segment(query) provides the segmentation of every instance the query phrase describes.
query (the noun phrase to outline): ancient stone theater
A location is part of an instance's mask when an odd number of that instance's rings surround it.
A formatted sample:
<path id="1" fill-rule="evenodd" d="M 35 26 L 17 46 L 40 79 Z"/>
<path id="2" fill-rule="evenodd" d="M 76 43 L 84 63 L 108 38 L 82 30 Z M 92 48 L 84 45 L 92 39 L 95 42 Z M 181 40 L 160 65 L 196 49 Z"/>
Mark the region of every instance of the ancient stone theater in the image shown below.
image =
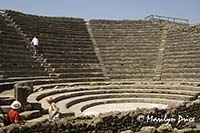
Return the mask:
<path id="1" fill-rule="evenodd" d="M 44 133 L 109 133 L 131 133 L 135 132 L 152 133 L 175 132 L 196 133 L 200 132 L 200 55 L 200 25 L 191 25 L 187 19 L 164 17 L 163 16 L 151 15 L 141 20 L 106 20 L 92 19 L 86 22 L 83 18 L 63 17 L 40 16 L 9 10 L 1 10 L 0 21 L 0 123 L 0 132 L 4 133 L 8 132 L 25 133 L 33 132 Z M 3 122 L 10 108 L 10 104 L 17 99 L 22 105 L 20 112 L 20 117 L 24 120 L 23 123 L 15 124 L 4 126 Z M 60 116 L 59 120 L 51 121 L 48 120 L 48 112 L 49 106 L 46 100 L 49 96 L 53 98 L 59 110 Z M 37 54 L 34 54 L 31 42 L 34 36 L 38 37 L 39 43 Z"/>

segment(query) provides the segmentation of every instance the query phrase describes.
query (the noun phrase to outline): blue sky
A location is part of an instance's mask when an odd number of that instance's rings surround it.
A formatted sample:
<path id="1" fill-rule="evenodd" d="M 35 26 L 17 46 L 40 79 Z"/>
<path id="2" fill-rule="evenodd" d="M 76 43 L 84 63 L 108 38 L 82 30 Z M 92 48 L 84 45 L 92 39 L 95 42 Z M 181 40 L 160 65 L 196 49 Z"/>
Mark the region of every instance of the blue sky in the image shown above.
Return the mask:
<path id="1" fill-rule="evenodd" d="M 56 16 L 75 17 L 84 18 L 85 20 L 96 19 L 109 19 L 120 20 L 124 19 L 135 20 L 142 19 L 147 16 L 152 14 L 165 16 L 182 18 L 189 19 L 190 23 L 195 24 L 200 24 L 200 0 L 0 0 L 0 9 L 10 9 L 19 11 L 30 14 L 48 16 Z"/>

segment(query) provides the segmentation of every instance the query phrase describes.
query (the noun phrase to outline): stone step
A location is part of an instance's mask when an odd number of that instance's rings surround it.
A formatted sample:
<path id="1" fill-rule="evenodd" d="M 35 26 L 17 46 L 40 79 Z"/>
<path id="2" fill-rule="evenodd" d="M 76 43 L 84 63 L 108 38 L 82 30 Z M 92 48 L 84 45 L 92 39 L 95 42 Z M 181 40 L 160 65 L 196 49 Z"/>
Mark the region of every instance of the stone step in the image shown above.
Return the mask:
<path id="1" fill-rule="evenodd" d="M 169 45 L 166 49 L 166 53 L 167 51 L 171 52 L 169 51 L 173 52 L 184 51 L 191 51 L 200 50 L 199 46 L 197 45 L 196 45 L 192 47 L 191 48 L 192 45 L 190 41 L 190 45 L 180 45 L 180 44 L 176 46 L 175 44 L 175 46 L 171 44 L 172 45 L 171 47 L 169 43 L 168 45 Z"/>
<path id="2" fill-rule="evenodd" d="M 84 114 L 82 113 L 87 109 L 100 105 L 105 105 L 109 106 L 109 104 L 116 103 L 114 104 L 121 103 L 125 104 L 128 103 L 134 103 L 147 104 L 151 103 L 152 104 L 158 104 L 167 105 L 167 107 L 176 106 L 184 102 L 185 101 L 175 100 L 164 99 L 152 98 L 107 98 L 109 99 L 101 100 L 103 99 L 97 100 L 99 99 L 83 102 L 79 103 L 69 108 L 72 110 L 76 110 L 75 111 L 76 116 L 80 116 Z M 59 102 L 58 104 L 60 104 Z"/>
<path id="3" fill-rule="evenodd" d="M 145 74 L 150 73 L 154 73 L 154 69 L 150 68 L 130 68 L 132 67 L 126 68 L 121 67 L 113 69 L 112 70 L 112 66 L 109 70 L 109 68 L 106 69 L 108 70 L 107 74 L 120 74 L 124 75 L 129 74 L 139 74 L 140 73 Z"/>
<path id="4" fill-rule="evenodd" d="M 119 45 L 121 44 L 117 45 L 117 42 L 115 45 L 111 45 L 107 44 L 101 45 L 99 46 L 98 44 L 98 48 L 102 51 L 100 52 L 109 51 L 115 51 L 120 50 L 124 51 L 127 50 L 136 51 L 137 53 L 136 49 L 138 49 L 142 51 L 150 51 L 148 52 L 154 51 L 158 51 L 158 45 L 153 46 L 146 44 L 135 44 L 131 46 L 127 44 Z"/>
<path id="5" fill-rule="evenodd" d="M 169 64 L 163 64 L 163 68 L 175 68 L 173 69 L 178 68 L 199 68 L 200 67 L 200 63 L 196 62 L 192 63 L 183 63 Z"/>
<path id="6" fill-rule="evenodd" d="M 162 73 L 200 73 L 200 68 L 167 68 L 163 67 Z"/>
<path id="7" fill-rule="evenodd" d="M 142 57 L 135 56 L 131 56 L 127 57 L 128 56 L 124 57 L 126 56 L 122 57 L 118 57 L 118 59 L 115 55 L 115 57 L 113 56 L 110 56 L 106 57 L 102 57 L 103 61 L 103 63 L 108 64 L 112 63 L 113 64 L 118 64 L 116 63 L 120 64 L 118 63 L 123 64 L 123 63 L 125 64 L 130 63 L 137 64 L 141 64 L 146 65 L 153 62 L 155 63 L 157 60 L 156 61 L 157 57 L 158 56 L 152 56 L 144 57 L 140 56 Z"/>
<path id="8" fill-rule="evenodd" d="M 25 44 L 26 43 L 25 40 L 19 40 L 7 38 L 0 38 L 0 41 L 3 43 L 5 43 L 9 45 L 14 44 Z"/>
<path id="9" fill-rule="evenodd" d="M 200 51 L 200 50 L 196 49 L 198 50 L 190 50 L 188 49 L 187 51 L 183 51 L 179 50 L 180 51 L 173 51 L 175 52 L 171 51 L 166 51 L 165 55 L 167 56 L 174 55 L 174 56 L 177 55 L 196 55 L 194 54 L 198 55 Z"/>
<path id="10" fill-rule="evenodd" d="M 60 78 L 82 78 L 80 77 L 85 78 L 83 77 L 88 78 L 89 78 L 92 77 L 90 78 L 94 77 L 92 78 L 99 77 L 104 77 L 103 73 L 101 72 L 90 72 L 86 73 L 82 72 L 83 73 L 79 72 L 81 73 L 56 73 L 59 77 Z"/>
<path id="11" fill-rule="evenodd" d="M 159 90 L 157 89 L 166 90 L 175 90 L 180 91 L 181 89 L 181 93 L 183 91 L 194 91 L 198 93 L 199 93 L 199 89 L 200 88 L 191 86 L 183 85 L 166 85 L 168 84 L 160 85 L 149 85 L 151 84 L 143 85 L 138 85 L 133 82 L 128 82 L 130 81 L 124 82 L 125 81 L 121 82 L 117 81 L 118 82 L 110 82 L 106 81 L 102 82 L 102 81 L 100 82 L 79 82 L 71 84 L 69 83 L 64 83 L 50 84 L 40 85 L 36 86 L 37 89 L 35 90 L 45 90 L 45 93 L 49 93 L 50 92 L 53 94 L 59 93 L 59 91 L 64 92 L 76 91 L 85 90 L 89 90 L 114 89 L 137 89 L 148 89 L 152 90 L 154 89 Z M 59 88 L 61 89 L 52 90 L 49 88 L 56 88 L 54 87 Z M 36 93 L 34 93 L 35 95 L 36 96 L 40 94 L 42 92 L 38 92 L 38 94 Z M 72 88 L 69 90 L 67 90 L 68 87 Z M 47 89 L 49 90 L 46 90 Z"/>
<path id="12" fill-rule="evenodd" d="M 130 50 L 129 54 L 127 51 L 127 53 L 125 52 L 111 53 L 113 52 L 107 53 L 105 55 L 105 53 L 101 55 L 101 57 L 107 59 L 107 58 L 110 59 L 116 59 L 118 56 L 119 59 L 118 60 L 122 58 L 122 59 L 125 58 L 123 59 L 138 58 L 136 59 L 143 58 L 148 58 L 146 59 L 150 58 L 149 59 L 157 57 L 158 53 L 144 53 L 146 52 L 142 53 L 143 52 L 136 53 L 132 53 Z"/>
<path id="13" fill-rule="evenodd" d="M 93 99 L 100 99 L 117 98 L 135 98 L 133 97 L 142 98 L 156 98 L 165 99 L 178 100 L 189 101 L 193 99 L 193 97 L 191 96 L 187 96 L 175 94 L 171 95 L 173 94 L 162 94 L 146 93 L 123 93 L 116 95 L 118 94 L 112 93 L 114 94 L 111 93 L 107 94 L 100 94 L 94 95 L 80 96 L 77 98 L 78 97 L 72 98 L 68 98 L 68 102 L 66 102 L 66 107 L 68 108 L 78 103 L 85 101 L 89 101 Z"/>
<path id="14" fill-rule="evenodd" d="M 105 89 L 101 88 L 104 86 L 97 86 L 99 87 L 97 91 L 96 89 L 98 88 L 93 87 L 92 89 L 91 85 L 89 90 L 88 86 L 85 86 L 86 91 L 81 85 L 79 91 L 76 86 L 75 88 L 69 90 L 68 86 L 65 90 L 63 89 L 53 90 L 49 89 L 49 90 L 43 92 L 43 93 L 39 91 L 35 93 L 28 98 L 31 101 L 38 101 L 35 99 L 42 98 L 45 100 L 45 99 L 46 96 L 51 95 L 59 101 L 63 99 L 68 99 L 68 101 L 70 97 L 81 98 L 87 97 L 88 95 L 92 97 L 90 98 L 95 100 L 96 96 L 100 96 L 100 94 L 106 94 L 106 91 L 108 94 L 110 99 L 110 95 L 109 94 L 114 92 L 119 92 L 115 94 L 115 93 L 113 95 L 117 96 L 123 93 L 124 91 L 124 95 L 132 93 L 134 93 L 134 94 L 130 96 L 137 96 L 135 97 L 143 96 L 147 97 L 147 95 L 159 98 L 174 99 L 176 99 L 177 101 L 178 98 L 183 99 L 193 98 L 188 95 L 195 95 L 200 92 L 193 92 L 189 90 L 185 88 L 186 90 L 183 91 L 184 87 L 182 86 L 176 86 L 172 89 L 167 89 L 166 86 L 162 85 L 153 87 L 157 87 L 157 89 L 153 88 L 155 89 L 147 88 L 149 87 L 148 85 L 140 87 L 147 87 L 143 89 L 139 89 L 135 85 L 134 87 L 138 89 L 136 89 L 133 90 L 132 86 L 125 86 L 123 87 L 127 89 L 117 89 L 115 88 L 120 88 L 119 85 L 113 86 L 112 87 L 109 91 L 106 84 Z M 44 101 L 41 101 L 44 104 L 48 104 Z M 170 85 L 169 88 L 171 87 Z M 180 89 L 181 91 L 178 90 Z"/>
<path id="15" fill-rule="evenodd" d="M 176 63 L 198 63 L 199 62 L 199 58 L 193 58 L 189 59 L 185 58 L 187 59 L 183 58 L 179 59 L 180 58 L 176 59 L 165 59 L 164 57 L 163 63 L 165 64 L 169 64 L 173 63 L 171 64 Z"/>
<path id="16" fill-rule="evenodd" d="M 200 78 L 200 74 L 198 73 L 183 73 L 185 72 L 181 73 L 171 73 L 167 72 L 169 73 L 162 73 L 162 78 L 178 78 L 176 79 L 181 78 L 183 78 L 184 80 L 184 78 L 189 80 L 192 79 Z"/>
<path id="17" fill-rule="evenodd" d="M 142 48 L 137 48 L 136 46 L 136 49 L 133 45 L 132 48 L 126 47 L 118 47 L 120 48 L 116 47 L 110 47 L 110 49 L 103 49 L 101 48 L 100 50 L 101 54 L 116 53 L 131 53 L 132 51 L 133 54 L 138 53 L 136 54 L 145 53 L 149 54 L 152 53 L 157 53 L 158 52 L 158 48 L 153 49 L 152 47 L 152 49 L 148 48 L 145 48 L 145 47 L 141 49 Z"/>
<path id="18" fill-rule="evenodd" d="M 11 70 L 5 71 L 5 74 L 10 77 L 24 77 L 39 76 L 46 76 L 49 74 L 47 72 L 43 71 L 36 71 L 38 70 L 40 69 L 35 70 L 35 71 L 31 72 L 31 68 L 29 71 L 9 71 Z"/>
<path id="19" fill-rule="evenodd" d="M 123 74 L 117 73 L 112 73 L 114 74 L 110 74 L 108 75 L 114 79 L 118 79 L 129 78 L 135 78 L 133 79 L 137 78 L 135 79 L 140 78 L 145 78 L 143 79 L 147 78 L 145 79 L 150 79 L 155 75 L 152 73 L 139 73 L 131 74 L 121 73 Z"/>
<path id="20" fill-rule="evenodd" d="M 138 69 L 142 68 L 153 69 L 155 68 L 155 63 L 157 62 L 153 61 L 149 61 L 148 63 L 148 67 L 146 64 L 142 64 L 142 60 L 141 62 L 134 61 L 133 59 L 133 61 L 129 61 L 123 62 L 125 61 L 119 61 L 114 63 L 114 61 L 112 62 L 113 61 L 109 62 L 105 62 L 104 60 L 105 63 L 103 65 L 104 67 L 116 69 L 124 67 L 122 68 L 126 69 L 132 69 L 130 68 L 134 69 Z"/>
<path id="21" fill-rule="evenodd" d="M 65 49 L 62 47 L 61 48 L 57 50 L 53 49 L 54 50 L 43 48 L 43 50 L 40 46 L 40 51 L 43 51 L 41 52 L 42 54 L 40 55 L 45 56 L 50 56 L 55 55 L 59 54 L 57 55 L 62 54 L 70 54 L 75 55 L 73 54 L 77 55 L 75 54 L 85 55 L 85 54 L 89 56 L 89 55 L 93 55 L 94 57 L 95 51 L 94 53 L 94 49 L 87 50 L 87 51 L 83 49 L 75 48 L 77 49 L 74 48 L 73 50 Z"/>
<path id="22" fill-rule="evenodd" d="M 94 69 L 96 68 L 55 68 L 51 71 L 61 73 L 61 72 L 72 73 L 82 73 L 80 72 L 88 73 L 89 72 L 93 73 L 94 72 L 98 72 L 102 73 L 101 69 L 96 69 L 98 68 Z"/>
<path id="23" fill-rule="evenodd" d="M 11 49 L 1 49 L 0 51 L 1 53 L 0 54 L 1 56 L 5 55 L 5 53 L 9 55 L 7 56 L 12 56 L 13 54 L 17 54 L 21 55 L 19 54 L 24 55 L 30 55 L 30 51 L 24 47 L 23 49 L 21 48 L 20 50 L 20 46 L 19 48 Z M 7 53 L 5 52 L 9 52 L 9 54 Z"/>
<path id="24" fill-rule="evenodd" d="M 28 33 L 33 33 L 37 32 L 44 33 L 44 32 L 46 33 L 53 34 L 57 34 L 59 33 L 61 35 L 68 33 L 68 34 L 70 33 L 72 35 L 84 35 L 87 34 L 85 35 L 89 34 L 86 32 L 86 27 L 85 25 L 75 24 L 75 25 L 70 27 L 70 29 L 67 27 L 69 26 L 63 25 L 63 27 L 49 27 L 44 25 L 38 26 L 32 24 L 34 23 L 30 23 L 28 26 L 28 22 L 20 23 L 19 20 L 16 20 L 17 24 L 19 24 L 19 25 L 23 30 L 26 29 L 25 31 Z M 79 31 L 78 33 L 73 30 Z M 52 25 L 55 25 L 55 23 L 52 23 Z M 37 29 L 39 30 L 36 30 Z"/>
<path id="25" fill-rule="evenodd" d="M 72 48 L 78 48 L 82 49 L 82 48 L 86 49 L 86 48 L 90 49 L 88 48 L 93 48 L 93 46 L 92 41 L 87 41 L 81 40 L 71 41 L 67 40 L 69 41 L 65 40 L 61 41 L 62 40 L 49 40 L 45 42 L 44 42 L 39 43 L 42 45 L 42 49 L 45 48 L 49 49 L 50 47 L 51 49 L 55 47 L 60 48 L 68 49 L 69 47 L 69 49 Z"/>
<path id="26" fill-rule="evenodd" d="M 115 87 L 112 86 L 111 88 L 106 87 L 104 88 L 89 88 L 91 89 L 85 88 L 78 88 L 80 89 L 75 88 L 74 90 L 63 89 L 55 90 L 49 90 L 37 92 L 29 96 L 28 100 L 31 101 L 35 101 L 43 99 L 49 95 L 53 95 L 55 99 L 57 102 L 63 99 L 77 97 L 89 95 L 93 95 L 110 94 L 120 95 L 123 94 L 144 94 L 158 94 L 165 95 L 163 94 L 169 95 L 167 94 L 176 95 L 189 96 L 189 97 L 193 96 L 196 97 L 200 92 L 200 91 L 181 90 L 181 93 L 180 90 L 174 90 L 173 88 L 168 90 L 162 89 L 158 88 L 160 89 L 152 88 L 154 89 L 146 88 L 130 88 L 130 86 L 127 87 L 129 89 Z M 125 87 L 127 86 L 123 86 Z M 45 104 L 44 102 L 43 104 Z"/>
<path id="27" fill-rule="evenodd" d="M 84 53 L 86 54 L 79 54 L 75 55 L 71 53 L 66 53 L 62 54 L 43 54 L 43 57 L 48 59 L 53 59 L 51 60 L 56 59 L 66 59 L 67 61 L 68 58 L 73 59 L 92 59 L 97 60 L 97 58 L 95 54 L 95 53 L 90 54 Z"/>
<path id="28" fill-rule="evenodd" d="M 36 118 L 43 116 L 42 115 L 40 111 L 41 110 L 30 110 L 32 111 L 27 111 L 20 113 L 20 116 L 25 120 L 30 120 Z"/>
<path id="29" fill-rule="evenodd" d="M 46 62 L 51 63 L 87 63 L 85 64 L 94 63 L 98 63 L 98 60 L 96 59 L 78 59 L 64 58 L 66 59 L 60 58 L 62 59 L 58 58 L 52 58 L 54 59 L 48 58 L 50 59 L 46 59 Z"/>
<path id="30" fill-rule="evenodd" d="M 55 51 L 61 51 L 59 50 L 66 51 L 80 51 L 89 52 L 93 52 L 94 48 L 89 45 L 90 46 L 85 46 L 85 44 L 79 45 L 81 46 L 77 45 L 79 46 L 75 45 L 71 45 L 63 46 L 64 45 L 59 46 L 59 45 L 55 47 L 55 46 L 43 44 L 45 45 L 41 46 L 40 45 L 40 50 L 45 53 L 45 52 L 47 53 Z"/>
<path id="31" fill-rule="evenodd" d="M 13 97 L 9 97 L 4 95 L 3 96 L 1 92 L 0 100 L 0 104 L 1 106 L 4 105 L 9 105 L 16 99 Z"/>
<path id="32" fill-rule="evenodd" d="M 68 63 L 62 62 L 64 63 L 49 63 L 48 65 L 55 68 L 61 68 L 72 69 L 76 69 L 77 67 L 77 69 L 81 68 L 86 69 L 90 68 L 91 69 L 99 69 L 100 67 L 98 63 Z"/>
<path id="33" fill-rule="evenodd" d="M 1 49 L 24 49 L 25 50 L 26 47 L 26 44 L 25 43 L 22 43 L 22 45 L 14 45 L 12 44 L 13 42 L 6 42 L 2 40 L 2 42 L 1 42 L 2 45 L 0 45 L 0 47 Z M 28 49 L 26 49 L 28 51 Z M 0 39 L 1 40 L 1 39 Z M 11 44 L 10 43 L 11 43 Z M 12 45 L 11 44 L 12 44 Z"/>

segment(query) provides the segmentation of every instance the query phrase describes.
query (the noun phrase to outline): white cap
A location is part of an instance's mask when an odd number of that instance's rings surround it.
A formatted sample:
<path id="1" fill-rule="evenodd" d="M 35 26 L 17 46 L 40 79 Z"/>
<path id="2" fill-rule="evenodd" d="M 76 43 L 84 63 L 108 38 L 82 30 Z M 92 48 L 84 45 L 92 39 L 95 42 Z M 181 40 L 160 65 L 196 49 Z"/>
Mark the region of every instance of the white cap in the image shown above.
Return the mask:
<path id="1" fill-rule="evenodd" d="M 21 103 L 19 101 L 15 101 L 11 104 L 11 108 L 14 109 L 19 109 L 21 107 Z"/>

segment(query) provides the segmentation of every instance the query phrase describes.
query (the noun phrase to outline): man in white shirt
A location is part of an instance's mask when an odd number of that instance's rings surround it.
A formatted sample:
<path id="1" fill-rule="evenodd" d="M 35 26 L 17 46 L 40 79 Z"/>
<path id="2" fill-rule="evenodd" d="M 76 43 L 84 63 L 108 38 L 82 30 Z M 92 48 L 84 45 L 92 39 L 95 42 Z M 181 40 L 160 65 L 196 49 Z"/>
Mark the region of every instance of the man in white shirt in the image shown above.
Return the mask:
<path id="1" fill-rule="evenodd" d="M 31 43 L 33 47 L 34 54 L 36 55 L 38 52 L 39 41 L 36 37 L 35 35 L 34 37 L 31 42 Z"/>

